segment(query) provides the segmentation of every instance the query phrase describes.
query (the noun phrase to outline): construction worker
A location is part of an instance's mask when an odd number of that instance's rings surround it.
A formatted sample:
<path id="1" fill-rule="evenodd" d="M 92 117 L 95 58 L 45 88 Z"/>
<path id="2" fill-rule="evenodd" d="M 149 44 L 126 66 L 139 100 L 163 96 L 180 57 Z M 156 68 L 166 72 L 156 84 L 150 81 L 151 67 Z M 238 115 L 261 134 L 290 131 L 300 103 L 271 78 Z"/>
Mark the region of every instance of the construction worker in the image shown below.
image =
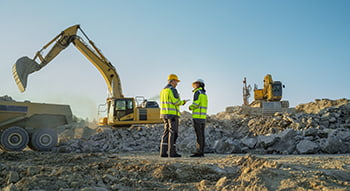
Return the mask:
<path id="1" fill-rule="evenodd" d="M 160 157 L 182 157 L 176 151 L 176 142 L 178 135 L 178 129 L 180 113 L 180 108 L 179 110 L 180 105 L 184 105 L 186 102 L 185 100 L 181 100 L 176 88 L 177 85 L 180 81 L 175 73 L 168 76 L 168 83 L 165 88 L 161 91 L 160 96 L 160 102 L 161 106 L 160 113 L 162 119 L 164 123 L 164 131 L 161 139 L 160 150 Z"/>
<path id="2" fill-rule="evenodd" d="M 207 98 L 206 91 L 204 88 L 205 84 L 203 80 L 202 79 L 198 79 L 192 83 L 193 90 L 194 94 L 193 99 L 193 103 L 189 106 L 189 110 L 193 111 L 192 112 L 192 115 L 193 123 L 197 139 L 196 140 L 196 152 L 190 157 L 204 157 L 205 135 L 205 130 L 204 132 L 206 122 L 207 112 L 208 99 Z"/>

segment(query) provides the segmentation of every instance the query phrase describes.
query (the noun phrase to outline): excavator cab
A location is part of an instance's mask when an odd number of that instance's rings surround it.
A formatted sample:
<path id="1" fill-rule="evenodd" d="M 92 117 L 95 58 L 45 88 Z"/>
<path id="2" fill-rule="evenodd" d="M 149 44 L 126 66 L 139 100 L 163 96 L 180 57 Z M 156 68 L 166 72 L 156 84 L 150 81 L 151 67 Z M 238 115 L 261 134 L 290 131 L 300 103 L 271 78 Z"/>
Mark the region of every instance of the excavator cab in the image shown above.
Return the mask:
<path id="1" fill-rule="evenodd" d="M 108 124 L 113 124 L 117 122 L 127 121 L 131 121 L 134 120 L 134 104 L 135 106 L 134 99 L 132 98 L 109 98 L 107 101 L 109 113 L 108 111 Z"/>
<path id="2" fill-rule="evenodd" d="M 133 115 L 132 116 L 128 116 L 129 114 L 133 114 L 134 113 L 134 99 L 132 98 L 123 98 L 121 99 L 115 99 L 114 118 L 115 116 L 117 120 L 122 121 L 133 120 Z"/>
<path id="3" fill-rule="evenodd" d="M 282 98 L 282 88 L 285 86 L 279 81 L 273 81 L 270 85 L 268 89 L 267 98 L 268 101 L 280 101 Z"/>
<path id="4" fill-rule="evenodd" d="M 146 101 L 137 106 L 136 99 L 132 98 L 108 98 L 107 101 L 108 113 L 108 117 L 100 119 L 99 126 L 101 127 L 105 126 L 122 127 L 126 127 L 134 124 L 157 123 L 161 123 L 160 114 L 159 116 L 160 110 L 158 103 L 154 101 Z"/>

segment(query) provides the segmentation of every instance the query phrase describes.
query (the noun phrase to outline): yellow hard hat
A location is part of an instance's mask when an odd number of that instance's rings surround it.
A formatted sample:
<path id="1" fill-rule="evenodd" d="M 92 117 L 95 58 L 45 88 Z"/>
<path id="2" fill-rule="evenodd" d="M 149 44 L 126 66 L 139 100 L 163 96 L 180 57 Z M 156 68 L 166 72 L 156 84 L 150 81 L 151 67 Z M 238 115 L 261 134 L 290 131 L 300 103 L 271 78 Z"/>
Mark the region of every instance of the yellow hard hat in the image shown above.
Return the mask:
<path id="1" fill-rule="evenodd" d="M 177 75 L 175 74 L 170 74 L 168 77 L 168 81 L 173 80 L 175 80 L 179 82 L 181 81 L 179 80 Z"/>

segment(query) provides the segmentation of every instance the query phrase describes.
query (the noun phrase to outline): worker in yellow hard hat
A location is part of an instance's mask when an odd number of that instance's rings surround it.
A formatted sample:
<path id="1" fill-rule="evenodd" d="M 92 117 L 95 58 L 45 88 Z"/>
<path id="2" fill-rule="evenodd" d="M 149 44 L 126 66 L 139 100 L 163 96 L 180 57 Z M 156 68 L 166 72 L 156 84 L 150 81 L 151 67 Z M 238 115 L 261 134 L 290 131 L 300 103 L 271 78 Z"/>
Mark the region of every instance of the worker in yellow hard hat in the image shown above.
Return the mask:
<path id="1" fill-rule="evenodd" d="M 176 89 L 177 84 L 180 82 L 177 75 L 171 73 L 168 77 L 168 83 L 165 88 L 161 91 L 160 96 L 160 116 L 163 120 L 164 124 L 164 129 L 163 134 L 161 139 L 160 150 L 160 157 L 182 157 L 176 152 L 176 148 L 175 146 L 178 135 L 178 129 L 180 113 L 180 108 L 179 110 L 180 105 L 185 105 L 186 100 L 181 100 L 179 95 Z"/>
<path id="2" fill-rule="evenodd" d="M 207 114 L 208 100 L 206 93 L 206 90 L 204 89 L 205 85 L 204 81 L 202 79 L 198 79 L 192 83 L 193 90 L 194 94 L 193 99 L 193 103 L 189 106 L 189 110 L 193 111 L 192 112 L 193 125 L 194 127 L 197 139 L 196 140 L 196 152 L 190 157 L 204 157 L 205 135 L 205 126 Z"/>

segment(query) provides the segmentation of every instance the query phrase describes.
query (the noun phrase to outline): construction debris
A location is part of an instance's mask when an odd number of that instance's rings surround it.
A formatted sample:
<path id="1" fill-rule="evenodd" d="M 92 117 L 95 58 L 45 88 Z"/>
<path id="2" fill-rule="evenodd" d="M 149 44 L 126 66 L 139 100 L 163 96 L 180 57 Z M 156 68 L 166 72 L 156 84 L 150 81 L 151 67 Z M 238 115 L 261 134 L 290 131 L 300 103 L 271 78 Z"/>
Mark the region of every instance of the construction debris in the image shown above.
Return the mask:
<path id="1" fill-rule="evenodd" d="M 32 151 L 12 152 L 0 152 L 0 190 L 53 190 L 57 191 L 94 190 L 223 190 L 348 190 L 350 183 L 349 166 L 349 154 L 341 155 L 321 155 L 325 153 L 349 153 L 350 143 L 350 101 L 345 99 L 332 101 L 324 99 L 306 104 L 294 113 L 277 113 L 272 116 L 250 116 L 242 114 L 242 107 L 228 107 L 225 111 L 209 117 L 206 130 L 206 152 L 212 153 L 203 158 L 189 158 L 190 153 L 195 150 L 195 137 L 190 113 L 184 112 L 181 119 L 179 137 L 177 146 L 183 157 L 179 158 L 159 158 L 159 142 L 163 129 L 162 125 L 133 126 L 129 128 L 119 129 L 111 129 L 100 132 L 81 120 L 71 124 L 59 127 L 58 131 L 61 143 L 50 152 L 36 152 Z M 312 110 L 315 113 L 307 113 L 302 110 Z M 280 154 L 278 155 L 256 155 L 258 154 Z M 317 152 L 318 155 L 305 155 Z"/>
<path id="2" fill-rule="evenodd" d="M 272 116 L 251 116 L 242 114 L 242 106 L 228 107 L 225 111 L 209 117 L 205 133 L 206 137 L 206 153 L 241 153 L 264 154 L 308 154 L 325 153 L 329 154 L 342 153 L 350 153 L 350 100 L 344 99 L 335 100 L 323 99 L 311 103 L 298 105 L 296 113 L 276 113 Z M 129 128 L 115 129 L 105 132 L 98 133 L 93 135 L 87 139 L 70 139 L 62 142 L 59 146 L 54 149 L 55 152 L 75 152 L 79 153 L 90 152 L 112 152 L 135 151 L 158 151 L 160 138 L 163 130 L 163 125 L 147 125 L 143 126 L 133 126 Z M 195 151 L 195 136 L 190 113 L 183 112 L 180 122 L 179 137 L 177 143 L 177 147 L 180 152 L 186 154 Z"/>

